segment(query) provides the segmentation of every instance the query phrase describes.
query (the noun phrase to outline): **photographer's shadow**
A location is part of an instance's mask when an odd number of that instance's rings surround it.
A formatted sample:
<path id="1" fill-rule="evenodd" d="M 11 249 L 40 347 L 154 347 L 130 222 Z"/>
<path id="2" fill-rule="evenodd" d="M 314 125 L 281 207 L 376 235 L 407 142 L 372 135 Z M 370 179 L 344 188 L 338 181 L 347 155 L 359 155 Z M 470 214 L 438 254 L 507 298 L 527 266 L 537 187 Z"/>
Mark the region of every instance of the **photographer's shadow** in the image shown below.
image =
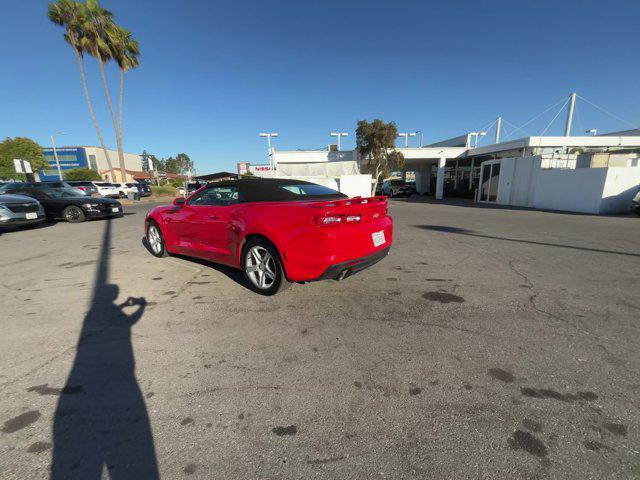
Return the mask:
<path id="1" fill-rule="evenodd" d="M 90 480 L 103 478 L 103 469 L 108 470 L 111 479 L 159 479 L 153 438 L 145 403 L 135 376 L 135 361 L 131 338 L 131 327 L 144 315 L 146 299 L 129 297 L 123 304 L 115 304 L 119 291 L 118 285 L 107 283 L 110 225 L 107 223 L 91 306 L 85 317 L 77 346 L 76 356 L 65 386 L 61 393 L 54 419 L 53 434 L 53 459 L 51 469 L 51 479 L 76 479 Z"/>

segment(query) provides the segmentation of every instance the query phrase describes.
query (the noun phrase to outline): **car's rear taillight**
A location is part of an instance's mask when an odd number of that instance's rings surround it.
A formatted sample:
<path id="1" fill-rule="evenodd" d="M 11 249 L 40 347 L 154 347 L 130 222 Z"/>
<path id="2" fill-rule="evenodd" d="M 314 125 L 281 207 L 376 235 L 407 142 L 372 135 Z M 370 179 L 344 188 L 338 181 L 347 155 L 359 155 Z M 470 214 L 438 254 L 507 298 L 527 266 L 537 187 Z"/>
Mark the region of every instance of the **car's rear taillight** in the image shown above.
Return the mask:
<path id="1" fill-rule="evenodd" d="M 87 190 L 86 189 L 86 187 L 82 186 L 81 186 L 77 187 L 77 188 L 83 191 Z"/>
<path id="2" fill-rule="evenodd" d="M 347 223 L 358 223 L 361 219 L 361 215 L 334 215 L 330 214 L 324 216 L 316 217 L 316 221 L 319 225 L 324 226 L 335 225 Z"/>
<path id="3" fill-rule="evenodd" d="M 316 221 L 318 224 L 323 226 L 334 225 L 342 223 L 342 217 L 338 215 L 327 215 L 325 216 L 318 217 L 317 216 Z"/>

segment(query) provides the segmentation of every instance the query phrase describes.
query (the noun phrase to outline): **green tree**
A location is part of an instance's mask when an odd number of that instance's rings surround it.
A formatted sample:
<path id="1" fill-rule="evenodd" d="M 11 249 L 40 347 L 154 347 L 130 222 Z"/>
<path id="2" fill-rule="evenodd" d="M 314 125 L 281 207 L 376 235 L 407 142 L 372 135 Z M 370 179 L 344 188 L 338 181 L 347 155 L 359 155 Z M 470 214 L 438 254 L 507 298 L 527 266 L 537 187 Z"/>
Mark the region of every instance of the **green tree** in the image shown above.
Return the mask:
<path id="1" fill-rule="evenodd" d="M 77 168 L 73 169 L 64 171 L 63 175 L 65 180 L 70 180 L 74 181 L 76 180 L 97 181 L 101 181 L 102 179 L 101 175 L 96 171 L 92 169 L 86 168 Z"/>
<path id="2" fill-rule="evenodd" d="M 381 176 L 388 176 L 394 171 L 400 170 L 404 165 L 404 157 L 401 152 L 395 151 L 395 139 L 397 136 L 397 127 L 395 122 L 386 123 L 379 119 L 375 119 L 370 123 L 365 120 L 360 120 L 357 125 L 356 134 L 356 143 L 357 149 L 362 158 L 362 170 L 372 175 L 373 180 L 372 191 L 373 196 Z"/>
<path id="3" fill-rule="evenodd" d="M 71 0 L 58 0 L 49 4 L 48 9 L 48 18 L 54 23 L 65 28 L 64 39 L 72 48 L 77 60 L 81 78 L 83 89 L 91 118 L 99 139 L 101 147 L 105 155 L 112 179 L 116 177 L 102 134 L 101 130 L 94 112 L 87 84 L 83 63 L 83 54 L 86 50 L 82 45 L 87 43 L 85 39 L 86 35 L 87 13 L 86 6 L 79 2 Z"/>
<path id="4" fill-rule="evenodd" d="M 180 153 L 174 157 L 169 157 L 166 162 L 166 172 L 173 173 L 185 176 L 193 172 L 194 168 L 194 164 L 188 155 L 184 153 Z"/>
<path id="5" fill-rule="evenodd" d="M 29 161 L 34 172 L 36 172 L 44 168 L 48 167 L 48 163 L 45 159 L 42 147 L 34 141 L 25 137 L 17 137 L 13 138 L 7 138 L 0 143 L 0 178 L 5 179 L 18 179 L 25 180 L 25 174 L 18 174 L 15 172 L 13 160 L 20 159 Z"/>

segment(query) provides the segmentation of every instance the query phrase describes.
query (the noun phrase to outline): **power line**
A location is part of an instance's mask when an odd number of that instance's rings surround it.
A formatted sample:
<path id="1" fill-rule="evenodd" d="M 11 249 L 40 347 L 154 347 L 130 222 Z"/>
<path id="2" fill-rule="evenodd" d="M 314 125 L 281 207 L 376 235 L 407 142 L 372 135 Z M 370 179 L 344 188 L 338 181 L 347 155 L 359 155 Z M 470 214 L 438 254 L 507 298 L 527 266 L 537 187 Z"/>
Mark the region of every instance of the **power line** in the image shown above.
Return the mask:
<path id="1" fill-rule="evenodd" d="M 529 132 L 525 131 L 521 128 L 516 126 L 507 120 L 503 117 L 503 121 L 504 123 L 509 125 L 514 129 L 511 133 L 511 134 L 515 133 L 516 130 L 520 130 L 523 133 L 528 136 L 531 136 Z"/>
<path id="2" fill-rule="evenodd" d="M 528 121 L 519 127 L 516 127 L 512 124 L 515 128 L 521 131 L 527 135 L 531 135 L 530 134 L 522 129 L 545 114 L 549 111 L 556 107 L 559 104 L 563 102 L 563 99 L 560 99 L 560 100 L 537 115 L 532 118 Z M 565 103 L 566 105 L 566 100 Z"/>
<path id="3" fill-rule="evenodd" d="M 539 136 L 543 136 L 559 115 L 565 107 L 570 100 L 570 96 L 563 104 L 556 114 L 546 127 Z"/>
<path id="4" fill-rule="evenodd" d="M 639 128 L 638 126 L 620 117 L 597 105 L 585 98 L 578 94 L 576 94 L 579 99 L 584 100 L 584 101 L 601 111 L 615 119 L 616 119 L 631 126 L 635 129 Z"/>

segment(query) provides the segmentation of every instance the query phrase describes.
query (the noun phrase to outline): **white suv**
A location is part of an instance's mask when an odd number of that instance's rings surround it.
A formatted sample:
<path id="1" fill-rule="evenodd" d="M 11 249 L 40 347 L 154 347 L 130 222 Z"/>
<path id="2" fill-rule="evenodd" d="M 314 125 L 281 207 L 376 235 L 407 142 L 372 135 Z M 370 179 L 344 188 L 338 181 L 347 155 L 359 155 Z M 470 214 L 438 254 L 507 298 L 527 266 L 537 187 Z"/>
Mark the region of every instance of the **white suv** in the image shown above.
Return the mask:
<path id="1" fill-rule="evenodd" d="M 99 194 L 105 197 L 114 198 L 120 198 L 120 194 L 118 188 L 114 184 L 105 182 L 92 182 L 98 189 Z"/>

